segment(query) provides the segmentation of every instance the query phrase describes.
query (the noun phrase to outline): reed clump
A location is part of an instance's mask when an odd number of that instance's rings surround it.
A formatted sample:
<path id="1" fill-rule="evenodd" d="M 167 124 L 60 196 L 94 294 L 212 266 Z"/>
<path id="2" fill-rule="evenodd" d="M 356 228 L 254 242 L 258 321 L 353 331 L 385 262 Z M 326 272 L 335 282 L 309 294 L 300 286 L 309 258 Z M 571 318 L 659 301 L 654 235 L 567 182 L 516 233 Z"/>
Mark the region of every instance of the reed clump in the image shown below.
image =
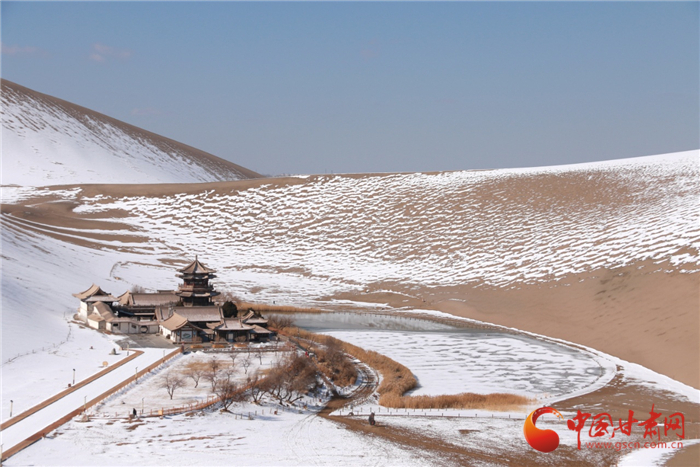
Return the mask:
<path id="1" fill-rule="evenodd" d="M 502 411 L 510 410 L 514 410 L 530 403 L 531 399 L 519 395 L 503 393 L 482 394 L 468 393 L 463 393 L 454 395 L 420 396 L 402 396 L 394 394 L 387 394 L 380 399 L 380 403 L 384 406 L 394 408 L 421 409 L 476 409 Z"/>

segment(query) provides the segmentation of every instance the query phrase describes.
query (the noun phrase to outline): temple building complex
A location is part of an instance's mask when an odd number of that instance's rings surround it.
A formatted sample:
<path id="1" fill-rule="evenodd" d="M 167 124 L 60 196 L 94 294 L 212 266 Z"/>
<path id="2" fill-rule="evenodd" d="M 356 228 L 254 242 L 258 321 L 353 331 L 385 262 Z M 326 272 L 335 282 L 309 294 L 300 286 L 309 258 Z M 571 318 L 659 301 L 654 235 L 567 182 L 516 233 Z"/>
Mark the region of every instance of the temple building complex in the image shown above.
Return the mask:
<path id="1" fill-rule="evenodd" d="M 221 304 L 214 300 L 219 294 L 211 283 L 216 271 L 208 268 L 196 258 L 193 262 L 178 271 L 177 277 L 183 280 L 175 291 L 159 291 L 155 293 L 127 292 L 117 297 L 106 292 L 94 284 L 84 292 L 72 294 L 81 301 L 76 317 L 92 328 L 108 332 L 122 334 L 159 334 L 175 343 L 236 342 L 244 342 L 252 340 L 267 340 L 276 334 L 267 329 L 268 320 L 250 310 L 241 317 L 224 317 Z"/>

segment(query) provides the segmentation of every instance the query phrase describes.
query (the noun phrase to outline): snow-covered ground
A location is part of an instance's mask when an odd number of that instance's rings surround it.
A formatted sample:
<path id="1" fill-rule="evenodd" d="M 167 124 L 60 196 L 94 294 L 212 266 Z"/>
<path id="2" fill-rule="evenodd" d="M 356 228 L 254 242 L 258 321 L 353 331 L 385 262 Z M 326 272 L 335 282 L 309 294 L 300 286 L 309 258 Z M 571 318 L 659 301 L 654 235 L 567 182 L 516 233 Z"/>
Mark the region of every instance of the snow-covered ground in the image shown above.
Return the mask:
<path id="1" fill-rule="evenodd" d="M 168 140 L 86 109 L 33 92 L 11 83 L 2 83 L 2 162 L 1 183 L 36 186 L 89 183 L 194 183 L 248 178 L 248 170 L 174 141 Z"/>
<path id="2" fill-rule="evenodd" d="M 83 198 L 74 190 L 64 196 L 78 203 L 76 212 L 97 212 L 117 207 L 126 210 L 128 217 L 115 219 L 123 229 L 107 231 L 113 239 L 97 238 L 94 229 L 60 228 L 64 240 L 47 237 L 49 230 L 38 222 L 4 216 L 2 227 L 2 264 L 3 360 L 62 341 L 56 337 L 63 317 L 78 306 L 71 293 L 84 290 L 94 281 L 110 292 L 119 294 L 136 284 L 152 289 L 173 289 L 177 284 L 171 260 L 185 261 L 197 253 L 210 266 L 218 270 L 217 283 L 244 300 L 315 306 L 327 305 L 326 297 L 349 291 L 366 291 L 386 282 L 420 286 L 447 286 L 469 283 L 508 287 L 521 282 L 551 281 L 564 274 L 584 272 L 597 267 L 616 267 L 649 258 L 674 262 L 682 273 L 698 270 L 699 259 L 693 255 L 700 243 L 698 150 L 690 152 L 588 165 L 530 169 L 350 177 L 342 176 L 312 176 L 296 184 L 268 186 L 237 190 L 205 190 L 199 193 L 151 196 Z M 538 184 L 556 184 L 560 178 L 567 178 L 593 199 L 583 199 L 576 189 L 563 201 L 559 193 L 537 192 L 535 197 L 507 198 L 506 186 L 531 190 Z M 32 195 L 31 188 L 3 189 L 3 203 L 15 203 Z M 29 339 L 15 338 L 31 326 L 34 330 Z M 33 191 L 46 196 L 46 189 Z"/>
<path id="3" fill-rule="evenodd" d="M 8 449 L 36 433 L 74 410 L 83 406 L 85 402 L 97 397 L 136 373 L 139 367 L 143 369 L 163 358 L 162 349 L 143 349 L 143 354 L 108 373 L 87 385 L 79 388 L 41 410 L 27 417 L 2 431 L 1 436 L 4 448 Z"/>
<path id="4" fill-rule="evenodd" d="M 149 417 L 130 423 L 124 419 L 134 409 L 147 415 L 161 408 L 177 407 L 204 400 L 212 395 L 208 381 L 202 379 L 196 389 L 191 379 L 186 379 L 186 387 L 177 390 L 171 401 L 160 383 L 166 375 L 181 375 L 186 366 L 194 362 L 205 365 L 213 358 L 219 361 L 223 369 L 232 367 L 228 353 L 197 352 L 176 357 L 141 380 L 110 397 L 90 411 L 91 421 L 87 423 L 73 421 L 61 427 L 31 447 L 12 457 L 5 465 L 95 465 L 96 459 L 109 459 L 109 465 L 228 465 L 235 459 L 236 464 L 251 465 L 432 465 L 430 453 L 396 447 L 381 440 L 355 434 L 315 415 L 328 400 L 328 392 L 323 389 L 304 397 L 293 405 L 282 405 L 266 396 L 260 404 L 238 403 L 230 408 L 231 413 L 219 413 L 215 408 L 189 416 Z M 248 355 L 245 351 L 237 355 L 234 378 L 241 385 L 253 371 L 264 371 L 285 353 L 259 352 L 254 347 L 251 352 L 251 365 L 246 373 L 241 361 Z M 173 457 L 171 449 L 177 449 L 177 455 Z M 273 348 L 265 345 L 262 350 Z"/>
<path id="5" fill-rule="evenodd" d="M 309 412 L 287 411 L 271 415 L 268 407 L 265 415 L 260 415 L 263 407 L 245 404 L 237 407 L 237 411 L 244 413 L 258 411 L 259 415 L 251 420 L 222 412 L 192 417 L 181 415 L 163 419 L 149 418 L 142 424 L 131 424 L 97 419 L 89 423 L 72 422 L 59 429 L 57 434 L 40 441 L 34 446 L 10 458 L 4 465 L 10 466 L 31 465 L 52 465 L 93 466 L 96 459 L 104 459 L 109 465 L 122 466 L 145 465 L 232 465 L 289 466 L 327 465 L 340 466 L 371 465 L 435 465 L 434 456 L 429 453 L 390 444 L 381 439 L 355 434 Z"/>
<path id="6" fill-rule="evenodd" d="M 250 356 L 245 352 L 236 352 L 237 356 L 233 367 L 228 353 L 193 352 L 176 357 L 157 370 L 144 377 L 140 383 L 111 396 L 95 408 L 95 415 L 99 417 L 110 417 L 114 416 L 125 417 L 135 408 L 139 411 L 143 410 L 145 414 L 156 413 L 160 409 L 174 408 L 202 402 L 215 395 L 211 390 L 211 384 L 202 377 L 195 389 L 195 381 L 185 375 L 185 367 L 190 363 L 195 362 L 203 367 L 207 366 L 211 359 L 216 359 L 221 365 L 222 370 L 234 369 L 231 379 L 239 386 L 245 385 L 247 377 L 258 371 L 263 372 L 269 369 L 276 360 L 284 356 L 284 352 L 259 352 L 252 347 Z M 185 383 L 184 387 L 176 389 L 171 400 L 162 385 L 163 378 L 167 375 L 184 378 Z M 246 372 L 243 360 L 249 357 L 250 365 Z"/>
<path id="7" fill-rule="evenodd" d="M 105 361 L 110 367 L 126 357 L 126 352 L 119 351 L 115 356 L 110 352 L 118 346 L 107 336 L 71 323 L 68 327 L 70 333 L 65 343 L 54 347 L 39 349 L 33 353 L 2 364 L 2 421 L 9 418 L 10 401 L 13 401 L 13 416 L 19 414 L 67 388 L 68 384 L 72 384 L 75 369 L 75 384 L 103 370 Z"/>

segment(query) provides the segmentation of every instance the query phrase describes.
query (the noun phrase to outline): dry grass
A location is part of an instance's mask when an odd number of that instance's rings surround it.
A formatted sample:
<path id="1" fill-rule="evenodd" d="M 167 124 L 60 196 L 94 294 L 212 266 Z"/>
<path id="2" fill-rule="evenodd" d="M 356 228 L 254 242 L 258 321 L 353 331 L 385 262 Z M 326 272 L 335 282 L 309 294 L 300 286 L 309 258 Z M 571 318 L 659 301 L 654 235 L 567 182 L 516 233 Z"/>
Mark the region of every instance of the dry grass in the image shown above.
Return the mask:
<path id="1" fill-rule="evenodd" d="M 469 393 L 450 395 L 426 396 L 403 396 L 406 392 L 416 387 L 417 381 L 409 369 L 403 365 L 377 352 L 364 349 L 332 337 L 313 333 L 294 327 L 284 328 L 283 333 L 293 336 L 297 336 L 324 345 L 331 343 L 338 346 L 345 352 L 353 356 L 379 372 L 383 378 L 381 383 L 377 390 L 380 395 L 379 403 L 384 407 L 421 409 L 428 408 L 483 409 L 501 411 L 513 410 L 532 402 L 529 398 L 512 394 L 497 393 L 484 395 Z"/>
<path id="2" fill-rule="evenodd" d="M 501 411 L 514 410 L 530 403 L 530 399 L 522 396 L 504 393 L 494 393 L 485 395 L 470 393 L 461 393 L 463 394 L 430 396 L 400 396 L 393 394 L 385 394 L 380 400 L 381 404 L 387 407 L 398 408 L 421 409 L 477 409 Z"/>

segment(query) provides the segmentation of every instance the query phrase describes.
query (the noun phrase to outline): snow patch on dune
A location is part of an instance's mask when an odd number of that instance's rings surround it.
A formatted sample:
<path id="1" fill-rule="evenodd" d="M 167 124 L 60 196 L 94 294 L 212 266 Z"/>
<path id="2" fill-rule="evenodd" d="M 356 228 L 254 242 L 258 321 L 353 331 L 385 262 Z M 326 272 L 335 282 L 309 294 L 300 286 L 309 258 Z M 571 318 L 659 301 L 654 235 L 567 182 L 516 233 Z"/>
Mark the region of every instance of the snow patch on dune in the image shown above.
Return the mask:
<path id="1" fill-rule="evenodd" d="M 157 242 L 178 251 L 204 252 L 227 266 L 220 274 L 225 278 L 228 269 L 259 271 L 280 270 L 308 279 L 363 286 L 384 282 L 446 286 L 468 283 L 498 286 L 556 280 L 563 275 L 601 268 L 615 268 L 646 259 L 669 262 L 687 272 L 698 271 L 700 239 L 700 174 L 697 151 L 595 165 L 533 169 L 353 177 L 315 176 L 300 184 L 156 197 L 127 197 L 110 200 L 84 200 L 80 212 L 123 209 L 132 215 L 127 221 Z"/>

